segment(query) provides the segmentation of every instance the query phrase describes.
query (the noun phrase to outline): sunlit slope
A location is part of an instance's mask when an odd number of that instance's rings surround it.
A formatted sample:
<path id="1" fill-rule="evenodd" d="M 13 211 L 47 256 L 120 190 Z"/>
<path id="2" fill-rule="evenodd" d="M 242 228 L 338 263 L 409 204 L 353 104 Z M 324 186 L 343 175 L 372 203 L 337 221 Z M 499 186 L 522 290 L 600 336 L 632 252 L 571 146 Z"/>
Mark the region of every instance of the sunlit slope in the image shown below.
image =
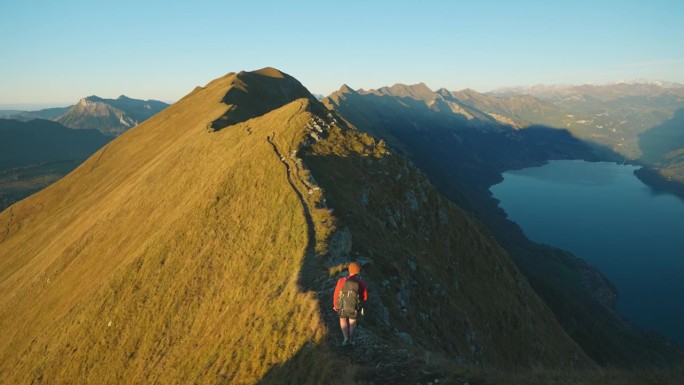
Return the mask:
<path id="1" fill-rule="evenodd" d="M 486 229 L 475 219 L 445 199 L 409 161 L 388 151 L 384 143 L 346 124 L 318 103 L 298 81 L 274 69 L 226 75 L 195 91 L 141 125 L 116 138 L 63 180 L 0 213 L 0 364 L 0 377 L 9 383 L 148 384 L 280 383 L 319 384 L 344 377 L 346 382 L 417 383 L 422 370 L 435 370 L 435 362 L 456 363 L 492 368 L 589 368 L 594 365 L 567 335 Z M 355 358 L 339 350 L 339 328 L 330 303 L 334 283 L 350 257 L 361 260 L 372 298 L 361 326 Z"/>
<path id="2" fill-rule="evenodd" d="M 318 302 L 298 288 L 297 278 L 307 245 L 307 226 L 300 202 L 286 178 L 285 168 L 265 138 L 274 134 L 285 146 L 296 141 L 308 118 L 304 111 L 306 100 L 298 100 L 268 114 L 214 133 L 208 127 L 230 107 L 220 103 L 239 75 L 231 74 L 216 80 L 110 143 L 63 180 L 0 213 L 0 377 L 6 383 L 177 383 L 256 382 L 270 366 L 288 360 L 304 343 L 320 340 L 323 330 L 317 314 Z M 290 322 L 295 315 L 300 322 Z"/>

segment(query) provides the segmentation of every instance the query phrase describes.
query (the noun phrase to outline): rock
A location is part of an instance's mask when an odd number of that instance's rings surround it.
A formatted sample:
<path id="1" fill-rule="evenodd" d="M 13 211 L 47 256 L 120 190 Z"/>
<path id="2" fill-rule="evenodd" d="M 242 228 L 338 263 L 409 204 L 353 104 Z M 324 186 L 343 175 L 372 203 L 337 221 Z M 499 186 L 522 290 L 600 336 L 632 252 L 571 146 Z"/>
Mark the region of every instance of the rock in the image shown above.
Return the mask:
<path id="1" fill-rule="evenodd" d="M 366 188 L 365 188 L 361 191 L 359 199 L 362 206 L 367 206 L 369 202 L 369 197 L 372 191 L 372 188 L 368 187 Z"/>
<path id="2" fill-rule="evenodd" d="M 442 225 L 447 225 L 448 223 L 448 217 L 445 210 L 442 208 L 440 208 L 438 212 L 439 222 Z"/>
<path id="3" fill-rule="evenodd" d="M 352 234 L 349 228 L 344 227 L 333 234 L 330 239 L 329 246 L 329 252 L 332 265 L 338 265 L 348 262 L 348 256 L 352 248 Z"/>
<path id="4" fill-rule="evenodd" d="M 409 258 L 408 261 L 409 268 L 411 272 L 412 273 L 416 272 L 417 268 L 417 266 L 416 261 L 411 258 Z"/>
<path id="5" fill-rule="evenodd" d="M 411 294 L 409 290 L 399 290 L 396 294 L 397 301 L 400 306 L 400 310 L 403 316 L 407 316 L 408 314 L 408 308 Z"/>
<path id="6" fill-rule="evenodd" d="M 404 332 L 399 332 L 395 335 L 405 343 L 411 345 L 413 344 L 412 338 L 411 337 L 408 333 Z"/>
<path id="7" fill-rule="evenodd" d="M 416 211 L 419 209 L 419 205 L 414 192 L 412 191 L 414 190 L 407 190 L 404 197 L 405 201 L 409 207 L 412 211 Z"/>

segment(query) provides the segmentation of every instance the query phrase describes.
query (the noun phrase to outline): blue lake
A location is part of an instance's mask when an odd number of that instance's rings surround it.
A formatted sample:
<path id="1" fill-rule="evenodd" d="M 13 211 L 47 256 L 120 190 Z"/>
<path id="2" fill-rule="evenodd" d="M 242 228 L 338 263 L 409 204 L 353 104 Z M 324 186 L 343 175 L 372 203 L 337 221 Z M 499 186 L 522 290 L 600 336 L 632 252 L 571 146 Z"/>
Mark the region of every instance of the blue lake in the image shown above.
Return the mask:
<path id="1" fill-rule="evenodd" d="M 636 324 L 648 330 L 656 330 L 684 345 L 684 246 L 684 202 L 673 195 L 654 193 L 652 189 L 641 182 L 633 173 L 637 167 L 612 163 L 593 163 L 581 161 L 553 161 L 541 167 L 506 172 L 502 183 L 492 186 L 491 190 L 510 219 L 518 223 L 531 240 L 567 250 L 596 267 L 614 283 L 619 291 L 618 310 Z"/>

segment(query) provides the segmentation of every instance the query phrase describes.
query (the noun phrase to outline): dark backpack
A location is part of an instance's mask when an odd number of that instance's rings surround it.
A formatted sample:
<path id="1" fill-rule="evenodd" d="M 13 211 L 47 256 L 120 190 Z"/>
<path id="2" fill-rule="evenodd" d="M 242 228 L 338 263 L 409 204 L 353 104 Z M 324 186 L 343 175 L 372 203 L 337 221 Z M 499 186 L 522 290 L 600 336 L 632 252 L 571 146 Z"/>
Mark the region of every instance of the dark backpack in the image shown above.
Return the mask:
<path id="1" fill-rule="evenodd" d="M 359 296 L 360 285 L 358 281 L 350 279 L 345 279 L 344 285 L 340 291 L 337 303 L 340 317 L 347 318 L 357 318 L 361 313 L 361 302 Z"/>

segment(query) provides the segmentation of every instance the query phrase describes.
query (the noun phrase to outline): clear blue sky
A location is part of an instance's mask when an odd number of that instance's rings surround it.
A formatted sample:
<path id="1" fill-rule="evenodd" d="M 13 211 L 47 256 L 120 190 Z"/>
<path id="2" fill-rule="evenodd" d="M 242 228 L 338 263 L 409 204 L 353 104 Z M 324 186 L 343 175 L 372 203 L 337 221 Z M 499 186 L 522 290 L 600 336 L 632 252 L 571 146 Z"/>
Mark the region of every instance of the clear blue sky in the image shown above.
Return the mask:
<path id="1" fill-rule="evenodd" d="M 468 87 L 482 92 L 504 86 L 561 83 L 602 83 L 640 78 L 684 82 L 684 1 L 639 0 L 603 1 L 374 1 L 144 1 L 1 0 L 0 5 L 0 105 L 23 103 L 72 103 L 90 94 L 106 97 L 126 96 L 172 101 L 228 72 L 273 66 L 298 78 L 313 93 L 328 94 L 345 82 L 353 88 L 376 88 L 387 84 L 424 82 L 433 89 L 441 87 L 456 90 Z"/>

